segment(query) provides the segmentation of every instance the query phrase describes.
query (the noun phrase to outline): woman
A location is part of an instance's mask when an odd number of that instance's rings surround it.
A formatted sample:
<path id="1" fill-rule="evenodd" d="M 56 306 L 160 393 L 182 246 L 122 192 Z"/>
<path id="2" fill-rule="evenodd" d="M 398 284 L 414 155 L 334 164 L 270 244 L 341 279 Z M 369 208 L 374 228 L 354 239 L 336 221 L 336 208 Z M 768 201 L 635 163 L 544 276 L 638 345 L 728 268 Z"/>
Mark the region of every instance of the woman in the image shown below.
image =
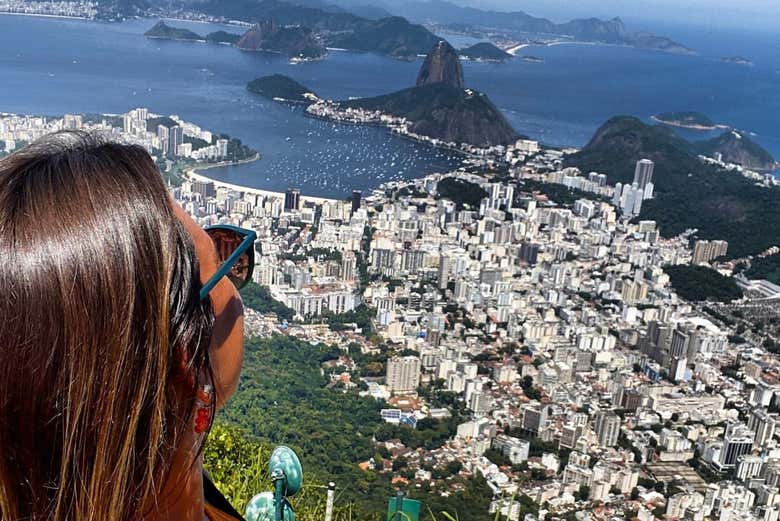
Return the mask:
<path id="1" fill-rule="evenodd" d="M 217 256 L 211 238 L 170 199 L 162 179 L 150 156 L 140 147 L 107 142 L 86 134 L 67 132 L 46 137 L 0 161 L 0 362 L 0 520 L 92 521 L 169 520 L 193 521 L 235 519 L 206 502 L 200 454 L 214 413 L 236 389 L 242 358 L 242 307 L 236 289 L 223 277 L 202 301 L 198 290 L 217 269 Z"/>

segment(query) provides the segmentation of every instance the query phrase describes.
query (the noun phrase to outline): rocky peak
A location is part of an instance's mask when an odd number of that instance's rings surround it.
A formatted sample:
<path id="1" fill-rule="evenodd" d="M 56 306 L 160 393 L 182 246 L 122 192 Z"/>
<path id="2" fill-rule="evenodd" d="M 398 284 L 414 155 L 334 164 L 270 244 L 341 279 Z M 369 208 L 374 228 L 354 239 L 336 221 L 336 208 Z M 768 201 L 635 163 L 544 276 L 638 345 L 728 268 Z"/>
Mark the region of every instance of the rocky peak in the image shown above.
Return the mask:
<path id="1" fill-rule="evenodd" d="M 435 83 L 443 83 L 458 88 L 464 88 L 464 81 L 463 70 L 456 50 L 447 42 L 442 40 L 438 42 L 428 54 L 419 72 L 416 84 L 418 87 Z"/>
<path id="2" fill-rule="evenodd" d="M 264 40 L 275 31 L 275 27 L 272 21 L 265 20 L 258 23 L 252 27 L 240 38 L 236 44 L 238 48 L 246 50 L 257 50 L 261 48 Z"/>

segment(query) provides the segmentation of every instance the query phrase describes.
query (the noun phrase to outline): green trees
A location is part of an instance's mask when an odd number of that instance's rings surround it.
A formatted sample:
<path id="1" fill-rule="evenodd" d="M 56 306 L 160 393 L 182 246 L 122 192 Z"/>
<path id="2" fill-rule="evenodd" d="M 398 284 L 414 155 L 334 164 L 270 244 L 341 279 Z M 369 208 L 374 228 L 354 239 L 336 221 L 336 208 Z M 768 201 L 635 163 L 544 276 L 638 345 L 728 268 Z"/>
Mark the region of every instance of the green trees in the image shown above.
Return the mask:
<path id="1" fill-rule="evenodd" d="M 418 430 L 384 424 L 378 415 L 383 403 L 351 393 L 326 388 L 328 380 L 320 367 L 321 360 L 330 358 L 335 354 L 331 345 L 315 345 L 284 336 L 271 337 L 246 341 L 244 366 L 238 390 L 218 418 L 218 424 L 209 439 L 206 455 L 207 468 L 220 489 L 240 510 L 253 494 L 271 488 L 265 474 L 266 458 L 275 444 L 285 444 L 296 450 L 303 464 L 306 483 L 320 484 L 335 481 L 339 490 L 337 505 L 354 520 L 382 521 L 388 498 L 395 493 L 391 472 L 362 471 L 357 465 L 377 455 L 383 459 L 390 456 L 372 441 L 399 437 L 410 446 L 436 447 L 451 435 L 458 422 L 456 417 L 445 420 L 421 420 Z M 443 518 L 442 511 L 457 516 L 460 521 L 480 521 L 486 518 L 492 493 L 482 477 L 465 478 L 458 475 L 461 466 L 453 464 L 441 467 L 440 471 L 447 474 L 446 485 L 408 487 L 407 495 L 424 502 L 434 515 L 424 517 L 425 521 Z M 321 493 L 315 486 L 310 495 L 294 498 L 293 505 L 312 503 L 306 512 L 319 512 Z M 412 478 L 413 469 L 401 460 L 395 464 L 395 472 Z M 439 492 L 455 482 L 461 489 L 441 498 Z M 306 514 L 296 516 L 303 521 L 321 521 L 322 517 L 311 517 Z M 355 345 L 349 352 L 360 351 Z"/>
<path id="2" fill-rule="evenodd" d="M 244 305 L 260 313 L 275 313 L 280 319 L 291 321 L 294 315 L 294 311 L 290 308 L 273 298 L 268 287 L 249 282 L 240 292 Z"/>
<path id="3" fill-rule="evenodd" d="M 780 254 L 775 254 L 762 258 L 756 258 L 751 262 L 751 266 L 745 273 L 746 276 L 751 279 L 765 279 L 776 284 L 780 284 Z"/>
<path id="4" fill-rule="evenodd" d="M 268 461 L 274 447 L 250 436 L 241 428 L 219 422 L 213 426 L 203 453 L 205 468 L 217 488 L 239 512 L 243 513 L 249 500 L 258 493 L 272 489 L 268 468 Z M 313 479 L 310 473 L 306 473 L 303 490 L 291 500 L 296 512 L 296 519 L 303 521 L 323 521 L 325 508 L 325 486 Z M 347 521 L 352 519 L 353 504 L 336 504 L 334 512 L 334 521 Z"/>
<path id="5" fill-rule="evenodd" d="M 479 185 L 463 180 L 451 177 L 446 177 L 437 183 L 437 189 L 438 198 L 445 198 L 454 202 L 460 211 L 466 204 L 472 208 L 478 208 L 481 200 L 488 195 Z"/>
<path id="6" fill-rule="evenodd" d="M 728 302 L 742 297 L 743 293 L 733 278 L 723 276 L 715 270 L 702 266 L 677 265 L 664 267 L 664 271 L 669 275 L 671 284 L 675 291 L 685 300 L 694 301 L 712 300 L 722 302 Z"/>

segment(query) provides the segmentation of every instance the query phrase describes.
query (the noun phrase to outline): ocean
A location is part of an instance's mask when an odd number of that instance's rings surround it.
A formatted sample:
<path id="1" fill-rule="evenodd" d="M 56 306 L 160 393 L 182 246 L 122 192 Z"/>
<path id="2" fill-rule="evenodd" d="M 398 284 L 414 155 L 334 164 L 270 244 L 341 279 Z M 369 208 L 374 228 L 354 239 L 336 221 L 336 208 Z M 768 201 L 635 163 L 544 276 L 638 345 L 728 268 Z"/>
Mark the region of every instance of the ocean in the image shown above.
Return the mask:
<path id="1" fill-rule="evenodd" d="M 142 35 L 157 20 L 134 20 L 121 23 L 106 23 L 0 14 L 0 112 L 52 115 L 87 112 L 120 113 L 142 105 L 160 114 L 176 114 L 207 129 L 236 136 L 263 154 L 262 160 L 248 164 L 209 170 L 208 175 L 228 182 L 272 190 L 282 190 L 294 186 L 311 195 L 345 197 L 354 189 L 368 190 L 389 179 L 410 178 L 454 167 L 461 160 L 448 153 L 392 136 L 382 129 L 335 124 L 304 117 L 301 109 L 273 103 L 245 91 L 247 81 L 270 73 L 288 74 L 322 96 L 339 99 L 380 94 L 413 85 L 421 62 L 399 61 L 375 55 L 334 51 L 321 62 L 293 65 L 281 56 L 242 52 L 227 46 L 145 39 Z M 780 129 L 775 120 L 780 111 L 780 66 L 758 38 L 755 55 L 743 47 L 703 50 L 697 56 L 680 56 L 613 46 L 571 44 L 523 49 L 525 54 L 542 57 L 543 64 L 514 60 L 501 64 L 465 62 L 464 69 L 467 86 L 486 92 L 520 133 L 554 146 L 583 146 L 600 124 L 615 114 L 632 114 L 647 120 L 655 112 L 697 110 L 717 121 L 748 132 L 774 155 L 780 158 Z M 718 57 L 733 54 L 757 57 L 754 67 L 722 63 Z M 204 33 L 226 27 L 178 21 L 170 23 Z M 685 137 L 710 138 L 707 133 L 686 132 Z M 706 45 L 706 37 L 697 37 L 695 44 Z"/>

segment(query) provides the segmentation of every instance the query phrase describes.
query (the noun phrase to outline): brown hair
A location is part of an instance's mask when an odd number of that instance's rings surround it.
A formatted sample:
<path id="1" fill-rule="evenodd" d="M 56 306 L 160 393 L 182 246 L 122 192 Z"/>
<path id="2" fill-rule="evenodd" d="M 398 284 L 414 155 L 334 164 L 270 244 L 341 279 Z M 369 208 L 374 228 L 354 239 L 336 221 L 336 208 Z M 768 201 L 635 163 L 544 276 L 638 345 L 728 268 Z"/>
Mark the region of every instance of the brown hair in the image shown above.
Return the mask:
<path id="1" fill-rule="evenodd" d="M 0 161 L 0 427 L 0 521 L 127 521 L 140 518 L 145 510 L 153 509 L 185 429 L 191 429 L 197 377 L 211 376 L 207 341 L 213 319 L 210 305 L 200 302 L 198 265 L 190 235 L 175 216 L 163 180 L 148 153 L 141 147 L 110 142 L 91 134 L 64 131 L 42 139 Z"/>

